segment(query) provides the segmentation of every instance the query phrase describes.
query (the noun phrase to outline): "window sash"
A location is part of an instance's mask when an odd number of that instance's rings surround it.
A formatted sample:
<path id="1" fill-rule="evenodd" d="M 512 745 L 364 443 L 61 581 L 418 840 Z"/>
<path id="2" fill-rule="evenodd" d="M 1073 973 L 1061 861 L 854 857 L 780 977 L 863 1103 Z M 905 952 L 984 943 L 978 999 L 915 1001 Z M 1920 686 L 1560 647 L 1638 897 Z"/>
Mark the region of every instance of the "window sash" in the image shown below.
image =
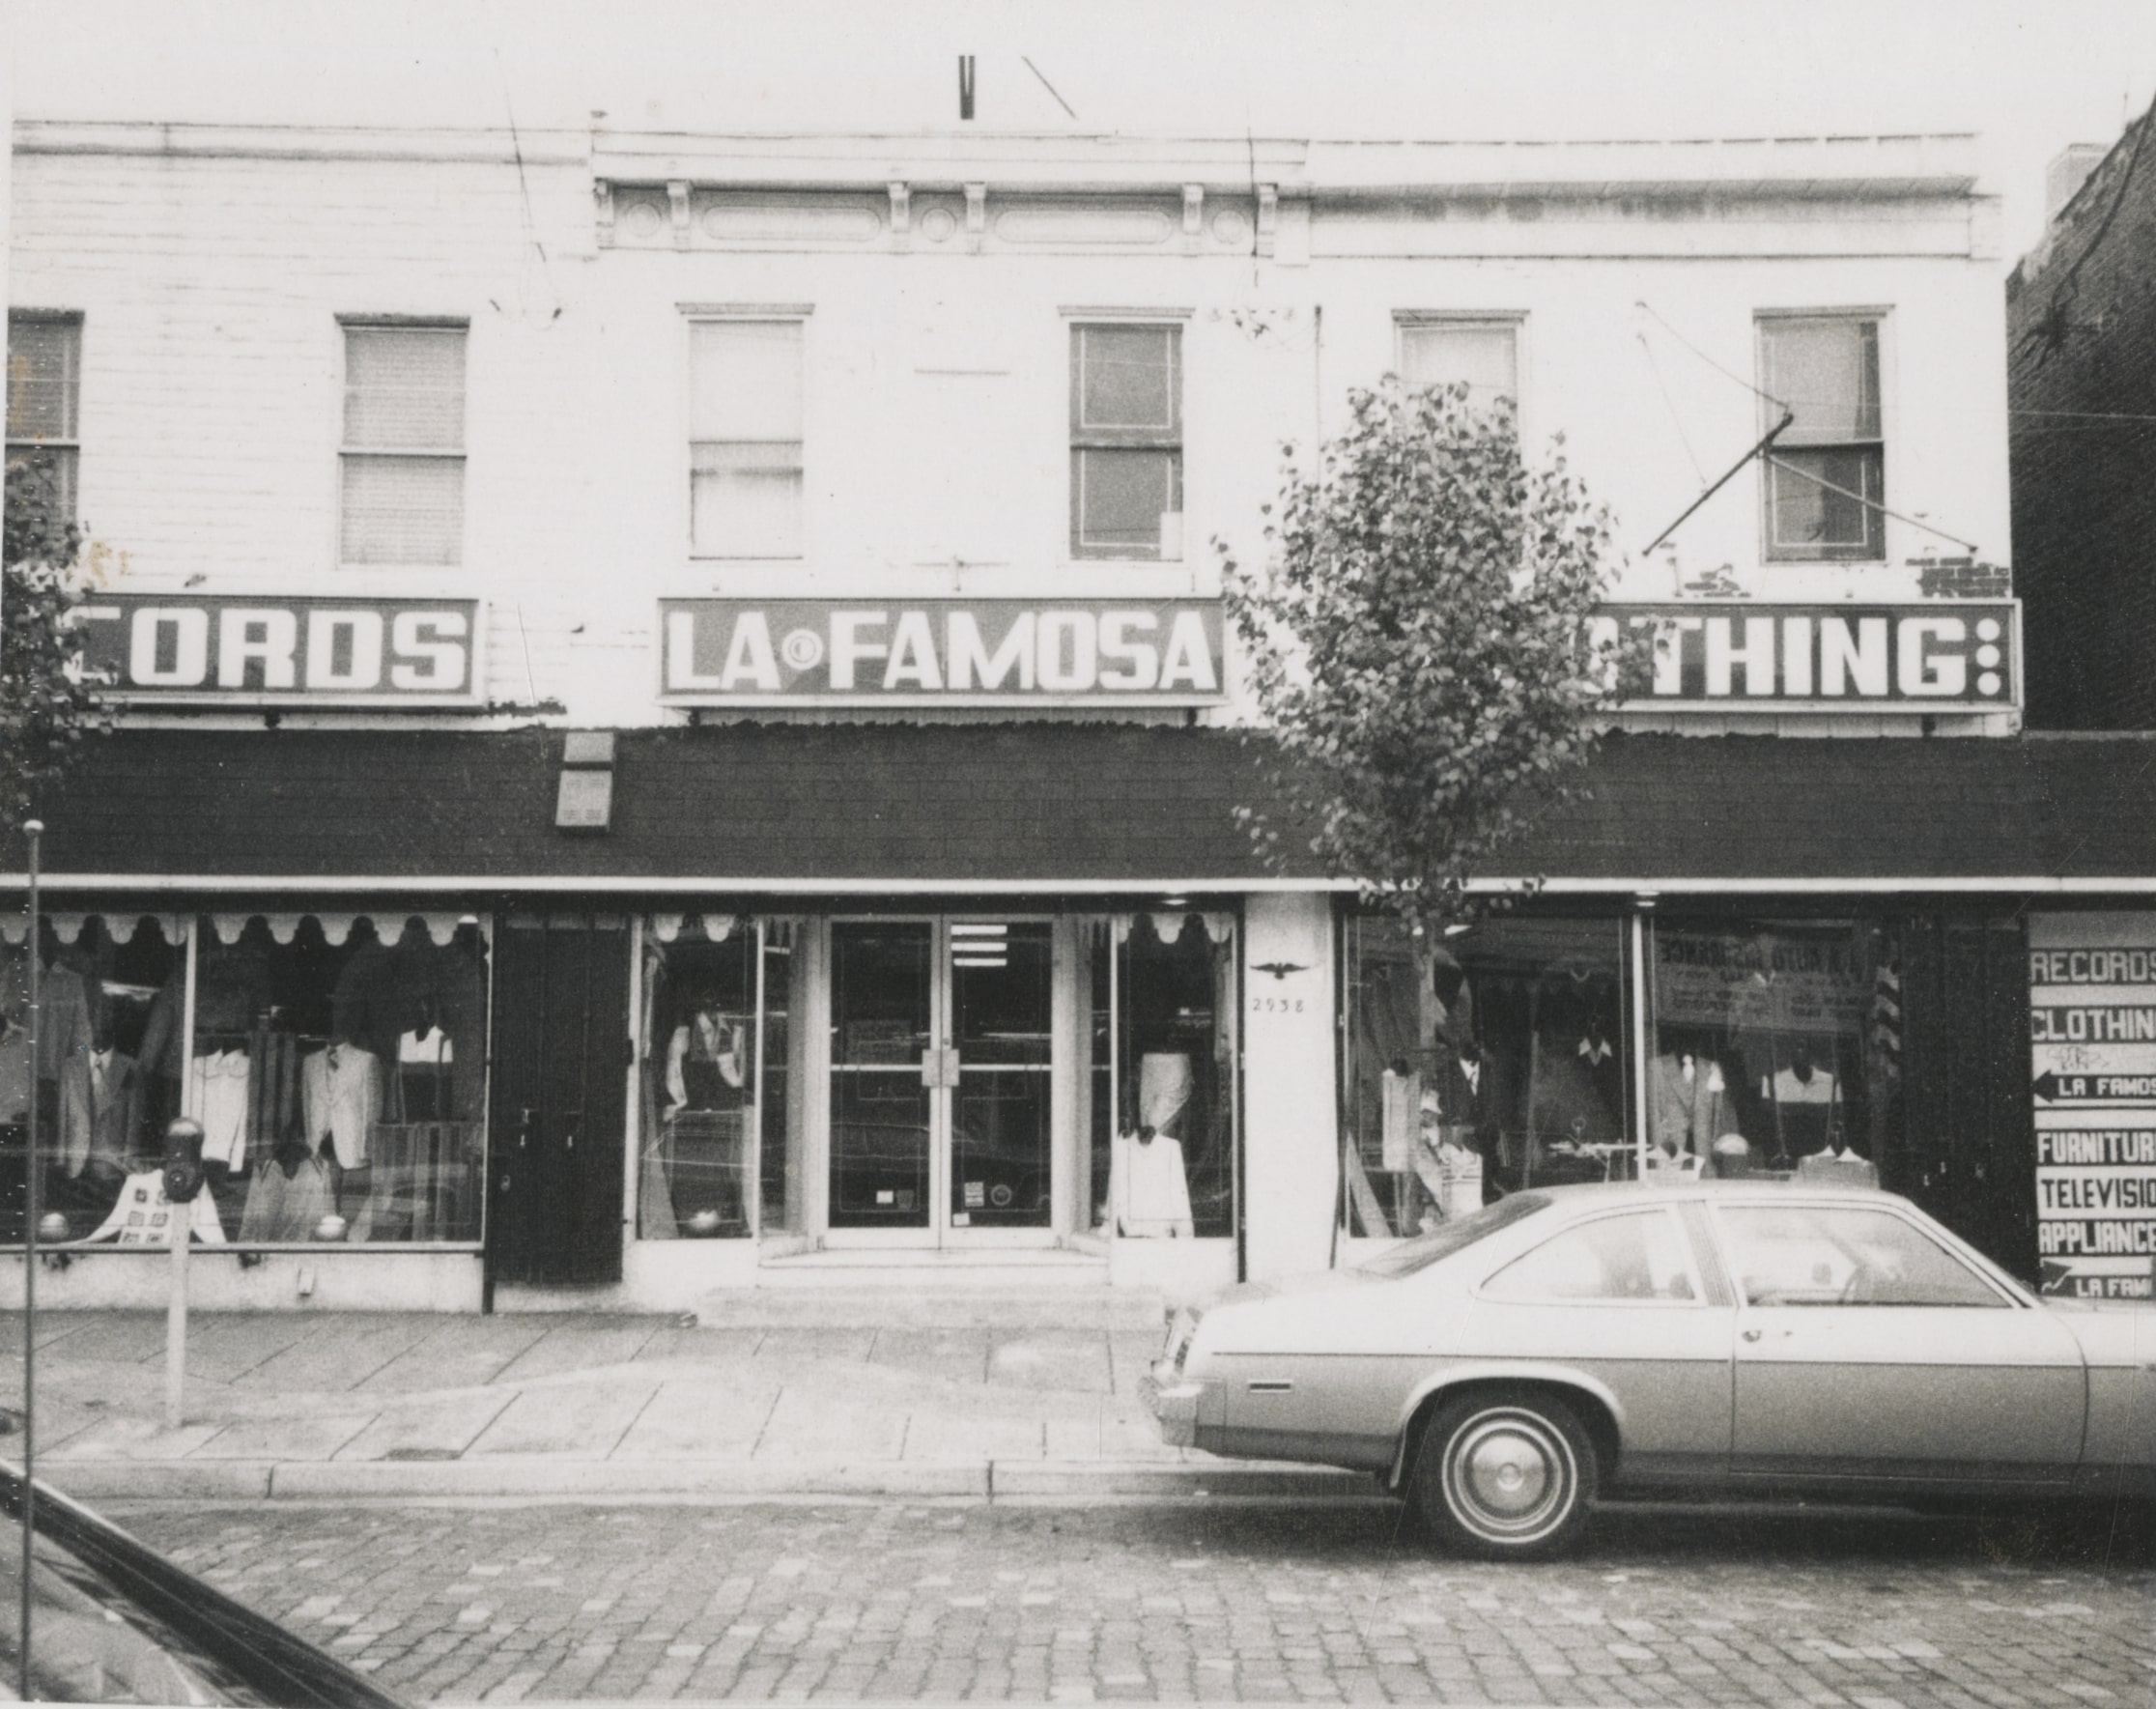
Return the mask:
<path id="1" fill-rule="evenodd" d="M 700 557 L 799 558 L 804 553 L 805 441 L 803 356 L 805 328 L 801 320 L 704 320 L 691 324 L 690 551 Z"/>
<path id="2" fill-rule="evenodd" d="M 464 445 L 467 333 L 463 328 L 346 327 L 343 449 L 357 452 L 460 452 Z"/>
<path id="3" fill-rule="evenodd" d="M 696 321 L 691 328 L 691 438 L 693 441 L 767 441 L 797 442 L 803 440 L 803 324 L 797 320 L 781 321 Z"/>
<path id="4" fill-rule="evenodd" d="M 340 559 L 350 565 L 449 565 L 461 562 L 464 506 L 464 461 L 461 455 L 406 455 L 348 452 L 341 457 Z"/>
<path id="5" fill-rule="evenodd" d="M 1161 518 L 1181 512 L 1181 456 L 1179 450 L 1129 446 L 1081 447 L 1072 450 L 1073 551 L 1078 555 L 1155 560 L 1170 555 Z"/>
<path id="6" fill-rule="evenodd" d="M 43 444 L 71 443 L 78 438 L 79 386 L 82 323 L 77 316 L 12 314 L 8 320 L 7 440 L 12 451 L 20 441 Z"/>
<path id="7" fill-rule="evenodd" d="M 1764 389 L 1796 416 L 1776 443 L 1788 447 L 1877 442 L 1883 439 L 1877 320 L 1853 316 L 1771 321 L 1763 325 Z"/>
<path id="8" fill-rule="evenodd" d="M 1180 327 L 1080 325 L 1072 327 L 1071 366 L 1071 441 L 1074 446 L 1145 445 L 1177 448 L 1181 441 L 1180 371 Z"/>
<path id="9" fill-rule="evenodd" d="M 1399 329 L 1399 361 L 1402 383 L 1412 391 L 1459 383 L 1467 385 L 1469 403 L 1483 408 L 1499 399 L 1518 405 L 1518 327 L 1503 322 L 1416 322 L 1402 324 Z"/>
<path id="10" fill-rule="evenodd" d="M 1884 553 L 1883 512 L 1884 454 L 1879 446 L 1800 447 L 1783 450 L 1777 445 L 1767 463 L 1768 545 L 1773 556 L 1791 559 L 1876 558 Z M 1835 492 L 1805 476 L 1805 470 L 1844 491 Z M 1871 501 L 1863 504 L 1850 493 Z"/>

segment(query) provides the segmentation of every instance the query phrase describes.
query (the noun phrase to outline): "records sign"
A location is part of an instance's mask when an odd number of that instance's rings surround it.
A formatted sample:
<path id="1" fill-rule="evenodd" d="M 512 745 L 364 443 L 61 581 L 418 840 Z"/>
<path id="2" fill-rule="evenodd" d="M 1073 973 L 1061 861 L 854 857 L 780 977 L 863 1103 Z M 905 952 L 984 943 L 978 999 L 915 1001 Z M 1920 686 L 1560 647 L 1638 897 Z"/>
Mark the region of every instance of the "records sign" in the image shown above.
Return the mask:
<path id="1" fill-rule="evenodd" d="M 2156 1297 L 2156 912 L 2033 915 L 2029 924 L 2032 1076 L 2039 1253 L 2046 1290 L 2097 1297 Z"/>
<path id="2" fill-rule="evenodd" d="M 83 628 L 85 671 L 116 698 L 132 703 L 325 705 L 426 705 L 473 703 L 479 697 L 480 605 L 476 600 L 334 598 L 179 594 L 94 594 L 75 612 Z"/>

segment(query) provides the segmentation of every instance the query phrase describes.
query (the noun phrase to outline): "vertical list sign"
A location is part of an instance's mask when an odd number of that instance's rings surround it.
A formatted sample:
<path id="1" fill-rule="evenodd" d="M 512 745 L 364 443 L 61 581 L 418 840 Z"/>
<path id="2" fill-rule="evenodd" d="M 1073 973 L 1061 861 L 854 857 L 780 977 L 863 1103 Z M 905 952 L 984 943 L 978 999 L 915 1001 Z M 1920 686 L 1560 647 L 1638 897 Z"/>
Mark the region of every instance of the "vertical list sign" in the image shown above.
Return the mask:
<path id="1" fill-rule="evenodd" d="M 2029 929 L 2033 1096 L 2039 1252 L 2046 1290 L 2097 1297 L 2151 1297 L 2156 1261 L 2156 912 L 2032 915 Z"/>

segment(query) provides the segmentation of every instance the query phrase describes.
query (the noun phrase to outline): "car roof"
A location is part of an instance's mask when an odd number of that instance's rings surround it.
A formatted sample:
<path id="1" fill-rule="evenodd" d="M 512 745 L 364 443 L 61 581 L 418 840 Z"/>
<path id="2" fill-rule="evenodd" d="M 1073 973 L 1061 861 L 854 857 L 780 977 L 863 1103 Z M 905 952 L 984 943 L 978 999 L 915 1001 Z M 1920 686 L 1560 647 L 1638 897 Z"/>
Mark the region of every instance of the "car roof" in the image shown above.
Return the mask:
<path id="1" fill-rule="evenodd" d="M 1679 1182 L 1596 1182 L 1529 1187 L 1519 1190 L 1547 1198 L 1556 1206 L 1576 1210 L 1599 1202 L 1609 1205 L 1637 1204 L 1645 1200 L 1670 1203 L 1719 1199 L 1740 1192 L 1829 1199 L 1858 1204 L 1908 1206 L 1906 1197 L 1881 1189 L 1824 1182 L 1740 1177 L 1727 1179 L 1708 1178 Z"/>

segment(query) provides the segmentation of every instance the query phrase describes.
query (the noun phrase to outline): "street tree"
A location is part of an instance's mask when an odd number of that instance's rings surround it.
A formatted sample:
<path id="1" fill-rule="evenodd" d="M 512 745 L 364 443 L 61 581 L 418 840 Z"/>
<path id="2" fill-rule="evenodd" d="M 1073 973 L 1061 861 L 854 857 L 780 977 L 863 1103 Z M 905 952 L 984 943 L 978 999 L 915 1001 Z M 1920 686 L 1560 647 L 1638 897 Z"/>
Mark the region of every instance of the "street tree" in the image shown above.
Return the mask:
<path id="1" fill-rule="evenodd" d="M 10 459 L 5 485 L 4 553 L 0 553 L 0 810 L 14 825 L 33 812 L 42 793 L 65 772 L 86 738 L 111 730 L 113 720 L 98 692 L 80 673 L 81 638 L 70 615 L 83 596 L 86 572 L 83 534 L 61 501 L 62 491 L 50 457 L 35 452 Z"/>
<path id="2" fill-rule="evenodd" d="M 1237 810 L 1261 856 L 1277 871 L 1314 860 L 1401 917 L 1426 963 L 1444 926 L 1490 903 L 1469 893 L 1469 880 L 1538 814 L 1579 791 L 1578 775 L 1616 703 L 1637 684 L 1646 643 L 1597 633 L 1592 616 L 1616 568 L 1611 518 L 1566 465 L 1560 440 L 1538 464 L 1524 457 L 1510 404 L 1475 408 L 1464 385 L 1411 391 L 1389 378 L 1379 388 L 1351 392 L 1349 424 L 1307 462 L 1290 452 L 1278 506 L 1266 506 L 1266 561 L 1246 566 L 1221 545 L 1227 603 L 1242 643 L 1270 757 L 1263 770 L 1278 808 Z M 1274 821 L 1292 816 L 1307 838 Z"/>

